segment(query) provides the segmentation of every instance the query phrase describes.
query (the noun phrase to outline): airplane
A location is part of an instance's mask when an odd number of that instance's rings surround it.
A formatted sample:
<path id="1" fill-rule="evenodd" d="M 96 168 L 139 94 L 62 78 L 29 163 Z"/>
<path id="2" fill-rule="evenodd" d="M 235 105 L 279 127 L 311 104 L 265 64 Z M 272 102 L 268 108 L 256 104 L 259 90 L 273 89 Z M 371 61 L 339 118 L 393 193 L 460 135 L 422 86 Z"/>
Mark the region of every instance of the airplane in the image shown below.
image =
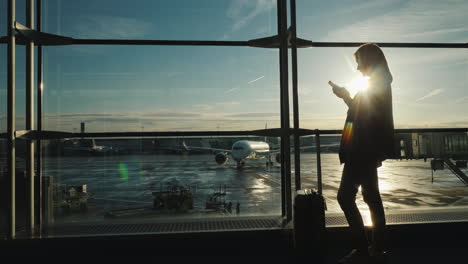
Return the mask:
<path id="1" fill-rule="evenodd" d="M 113 152 L 113 148 L 108 146 L 98 145 L 96 143 L 94 139 L 83 139 L 75 140 L 77 139 L 74 139 L 70 140 L 66 140 L 64 143 L 64 151 L 67 153 L 72 153 L 91 155 L 100 155 L 109 154 Z"/>
<path id="2" fill-rule="evenodd" d="M 278 149 L 270 150 L 269 144 L 263 141 L 257 141 L 241 140 L 236 142 L 232 145 L 232 149 L 222 149 L 202 147 L 187 146 L 184 140 L 182 143 L 183 148 L 188 151 L 194 149 L 205 150 L 209 150 L 215 153 L 215 160 L 217 164 L 221 165 L 225 164 L 228 160 L 228 154 L 236 161 L 238 169 L 242 168 L 245 164 L 244 160 L 248 159 L 255 160 L 257 159 L 268 158 L 267 165 L 272 165 L 273 163 L 271 160 L 272 155 L 275 155 L 276 162 L 280 163 L 280 150 Z"/>
<path id="3" fill-rule="evenodd" d="M 225 164 L 228 160 L 228 154 L 236 161 L 237 165 L 237 169 L 241 169 L 245 164 L 245 160 L 255 160 L 264 158 L 268 159 L 266 165 L 273 165 L 272 156 L 276 157 L 275 158 L 276 162 L 280 163 L 281 161 L 280 149 L 274 149 L 270 150 L 270 147 L 268 143 L 264 141 L 257 141 L 241 140 L 236 142 L 232 145 L 232 149 L 222 149 L 203 147 L 187 146 L 184 140 L 182 143 L 183 147 L 187 152 L 193 149 L 205 150 L 209 150 L 216 154 L 214 158 L 217 164 L 221 165 Z M 339 144 L 327 144 L 325 145 L 321 145 L 321 147 L 330 147 L 339 146 Z M 300 149 L 312 149 L 316 146 L 306 146 L 304 147 L 300 147 Z"/>

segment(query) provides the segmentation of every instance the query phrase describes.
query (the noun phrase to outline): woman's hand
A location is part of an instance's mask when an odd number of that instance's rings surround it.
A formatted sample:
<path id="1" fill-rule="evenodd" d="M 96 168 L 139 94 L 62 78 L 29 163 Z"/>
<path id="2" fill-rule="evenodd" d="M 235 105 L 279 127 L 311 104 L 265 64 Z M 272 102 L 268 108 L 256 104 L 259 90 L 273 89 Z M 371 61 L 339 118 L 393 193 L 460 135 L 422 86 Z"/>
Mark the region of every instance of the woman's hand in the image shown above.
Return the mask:
<path id="1" fill-rule="evenodd" d="M 332 88 L 333 93 L 338 97 L 343 99 L 351 97 L 350 96 L 350 95 L 346 88 L 342 87 L 339 86 L 331 81 L 328 82 L 328 83 Z"/>

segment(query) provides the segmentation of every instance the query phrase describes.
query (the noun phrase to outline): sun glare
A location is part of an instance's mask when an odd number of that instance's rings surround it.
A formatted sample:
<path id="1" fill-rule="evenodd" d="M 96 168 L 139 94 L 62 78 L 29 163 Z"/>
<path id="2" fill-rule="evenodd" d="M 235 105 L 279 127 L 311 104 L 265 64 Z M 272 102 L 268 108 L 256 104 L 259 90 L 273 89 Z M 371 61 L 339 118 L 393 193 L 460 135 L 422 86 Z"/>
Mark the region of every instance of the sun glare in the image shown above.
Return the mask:
<path id="1" fill-rule="evenodd" d="M 369 78 L 365 76 L 360 76 L 356 78 L 355 78 L 350 82 L 349 83 L 347 87 L 349 91 L 352 95 L 355 95 L 357 92 L 365 90 L 368 88 L 368 80 Z"/>

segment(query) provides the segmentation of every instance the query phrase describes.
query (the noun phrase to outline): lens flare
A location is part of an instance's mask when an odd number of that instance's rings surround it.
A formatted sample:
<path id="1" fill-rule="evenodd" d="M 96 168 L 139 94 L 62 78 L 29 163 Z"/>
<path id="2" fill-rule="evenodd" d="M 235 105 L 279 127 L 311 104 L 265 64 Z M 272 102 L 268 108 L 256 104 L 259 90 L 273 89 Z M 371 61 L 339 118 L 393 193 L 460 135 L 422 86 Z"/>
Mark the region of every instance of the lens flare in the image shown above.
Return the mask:
<path id="1" fill-rule="evenodd" d="M 128 174 L 129 176 L 127 165 L 124 163 L 119 163 L 119 168 L 120 176 L 123 181 L 128 181 Z"/>
<path id="2" fill-rule="evenodd" d="M 360 91 L 363 91 L 367 89 L 368 87 L 368 82 L 369 78 L 366 76 L 360 76 L 355 78 L 350 82 L 348 83 L 347 87 L 349 91 L 352 95 L 354 95 Z"/>
<path id="3" fill-rule="evenodd" d="M 346 122 L 343 132 L 343 140 L 345 144 L 350 144 L 352 139 L 353 125 L 353 123 L 351 122 Z"/>

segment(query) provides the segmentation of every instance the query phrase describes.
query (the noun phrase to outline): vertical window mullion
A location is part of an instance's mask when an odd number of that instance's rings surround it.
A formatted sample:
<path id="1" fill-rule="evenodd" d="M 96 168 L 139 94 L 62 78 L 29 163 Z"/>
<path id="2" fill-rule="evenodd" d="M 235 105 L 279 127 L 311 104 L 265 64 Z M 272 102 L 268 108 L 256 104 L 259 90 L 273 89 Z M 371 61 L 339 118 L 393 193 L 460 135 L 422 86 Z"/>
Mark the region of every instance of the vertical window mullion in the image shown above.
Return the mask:
<path id="1" fill-rule="evenodd" d="M 16 10 L 15 5 L 16 0 L 8 0 L 8 15 L 7 32 L 8 36 L 7 59 L 7 104 L 7 165 L 8 169 L 7 180 L 8 183 L 6 187 L 7 193 L 8 222 L 7 226 L 8 230 L 8 239 L 14 239 L 16 234 L 16 214 L 15 210 L 16 202 L 15 195 L 16 191 L 15 172 L 16 169 L 15 164 L 15 117 L 15 63 L 15 49 L 16 41 L 14 32 L 15 14 Z"/>
<path id="2" fill-rule="evenodd" d="M 35 213 L 36 220 L 36 224 L 39 230 L 42 231 L 42 221 L 43 223 L 42 214 L 43 207 L 42 182 L 42 157 L 41 140 L 36 140 L 36 152 L 35 167 L 36 169 L 35 198 L 37 202 L 37 207 Z M 42 130 L 42 124 L 43 82 L 42 77 L 43 79 L 43 59 L 42 46 L 38 45 L 37 48 L 37 68 L 36 85 L 37 99 L 36 110 L 37 130 L 40 131 Z M 42 23 L 42 0 L 36 0 L 36 29 L 39 33 L 41 31 Z"/>
<path id="3" fill-rule="evenodd" d="M 34 43 L 29 41 L 26 45 L 26 67 L 25 71 L 26 77 L 26 122 L 25 126 L 26 130 L 34 130 L 34 82 L 33 84 L 34 76 Z M 26 140 L 26 155 L 25 159 L 28 184 L 28 190 L 24 190 L 28 192 L 28 212 L 29 228 L 32 233 L 35 227 L 35 183 L 34 160 L 34 140 Z M 26 11 L 26 19 L 27 21 L 26 26 L 32 29 L 34 28 L 34 0 L 27 0 Z"/>
<path id="4" fill-rule="evenodd" d="M 283 217 L 285 214 L 287 221 L 292 219 L 291 175 L 290 152 L 290 141 L 289 130 L 290 126 L 289 121 L 288 70 L 288 60 L 287 25 L 287 8 L 285 0 L 278 0 L 278 32 L 280 39 L 279 57 L 280 63 L 280 78 L 281 122 L 282 137 L 281 140 L 281 167 L 282 187 L 283 201 L 282 199 Z"/>

